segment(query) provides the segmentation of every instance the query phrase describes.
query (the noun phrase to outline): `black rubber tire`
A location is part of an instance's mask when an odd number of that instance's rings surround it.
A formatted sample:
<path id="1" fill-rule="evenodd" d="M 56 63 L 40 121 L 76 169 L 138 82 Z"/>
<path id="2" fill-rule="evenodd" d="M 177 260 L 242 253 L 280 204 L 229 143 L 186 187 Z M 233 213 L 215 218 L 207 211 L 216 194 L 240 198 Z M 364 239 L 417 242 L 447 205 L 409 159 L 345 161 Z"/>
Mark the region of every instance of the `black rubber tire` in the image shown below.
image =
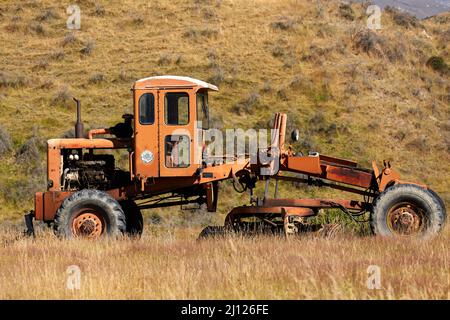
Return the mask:
<path id="1" fill-rule="evenodd" d="M 90 189 L 84 189 L 76 192 L 64 200 L 59 209 L 57 210 L 55 218 L 54 227 L 55 233 L 61 237 L 70 238 L 74 237 L 71 226 L 73 220 L 77 211 L 83 208 L 90 208 L 102 215 L 106 225 L 105 232 L 100 236 L 118 236 L 126 232 L 126 217 L 120 205 L 116 200 L 106 193 L 102 191 Z"/>
<path id="2" fill-rule="evenodd" d="M 397 235 L 388 227 L 387 218 L 389 210 L 394 206 L 402 202 L 411 202 L 419 206 L 423 209 L 426 219 L 424 227 L 419 234 L 415 235 L 419 237 L 426 238 L 436 235 L 443 228 L 446 218 L 445 207 L 442 206 L 443 202 L 435 193 L 414 184 L 401 184 L 392 186 L 380 194 L 374 202 L 370 218 L 370 225 L 372 232 L 376 235 L 391 237 Z"/>
<path id="3" fill-rule="evenodd" d="M 447 217 L 446 208 L 444 201 L 440 198 L 438 194 L 431 189 L 427 189 L 428 192 L 432 194 L 432 196 L 436 198 L 439 202 L 441 206 L 442 210 L 444 213 L 444 219 L 445 221 Z"/>
<path id="4" fill-rule="evenodd" d="M 139 237 L 142 235 L 144 223 L 142 214 L 139 208 L 134 201 L 130 200 L 120 201 L 119 203 L 121 206 L 126 218 L 126 233 L 131 236 Z"/>
<path id="5" fill-rule="evenodd" d="M 226 233 L 225 227 L 223 226 L 206 226 L 201 232 L 198 237 L 198 240 L 203 239 L 219 237 L 223 237 Z"/>

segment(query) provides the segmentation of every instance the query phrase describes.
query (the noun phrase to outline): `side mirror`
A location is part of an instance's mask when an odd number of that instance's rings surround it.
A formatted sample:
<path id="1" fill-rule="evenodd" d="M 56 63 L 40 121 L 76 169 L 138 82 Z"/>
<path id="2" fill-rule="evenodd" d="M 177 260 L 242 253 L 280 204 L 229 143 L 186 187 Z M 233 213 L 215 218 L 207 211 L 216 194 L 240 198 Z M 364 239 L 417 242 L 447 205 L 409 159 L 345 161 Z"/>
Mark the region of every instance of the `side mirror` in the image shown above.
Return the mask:
<path id="1" fill-rule="evenodd" d="M 294 129 L 291 133 L 291 137 L 292 141 L 296 142 L 299 141 L 299 136 L 300 134 L 298 129 Z"/>

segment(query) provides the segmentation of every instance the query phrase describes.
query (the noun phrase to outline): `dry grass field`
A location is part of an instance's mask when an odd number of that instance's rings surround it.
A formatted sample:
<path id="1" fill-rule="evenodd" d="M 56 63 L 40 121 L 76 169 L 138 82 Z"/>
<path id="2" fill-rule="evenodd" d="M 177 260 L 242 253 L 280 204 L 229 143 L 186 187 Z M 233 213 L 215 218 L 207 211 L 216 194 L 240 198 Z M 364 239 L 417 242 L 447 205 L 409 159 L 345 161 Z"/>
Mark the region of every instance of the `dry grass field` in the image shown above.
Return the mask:
<path id="1" fill-rule="evenodd" d="M 56 239 L 50 232 L 42 232 L 34 239 L 15 239 L 20 231 L 2 228 L 0 239 L 0 299 L 450 299 L 450 233 L 448 229 L 437 238 L 426 242 L 397 239 L 384 239 L 343 235 L 334 239 L 326 239 L 313 236 L 287 240 L 281 237 L 265 236 L 250 238 L 234 237 L 196 241 L 197 229 L 160 229 L 150 227 L 140 240 L 125 239 L 96 241 L 78 240 L 69 241 Z M 371 265 L 379 266 L 381 273 L 381 289 L 368 289 L 366 284 L 368 276 L 367 269 Z M 67 286 L 68 276 L 66 269 L 72 265 L 79 266 L 81 273 L 79 290 L 69 290 Z"/>
<path id="2" fill-rule="evenodd" d="M 70 135 L 75 118 L 72 96 L 81 99 L 86 129 L 114 125 L 124 112 L 132 112 L 130 88 L 134 80 L 154 75 L 173 74 L 202 79 L 218 85 L 221 91 L 210 96 L 212 125 L 221 128 L 267 128 L 275 112 L 288 113 L 288 130 L 299 127 L 301 140 L 293 145 L 294 149 L 321 153 L 355 160 L 368 168 L 372 159 L 390 159 L 405 180 L 427 183 L 450 205 L 450 13 L 421 21 L 396 11 L 382 12 L 382 30 L 368 31 L 365 4 L 342 5 L 339 1 L 311 0 L 162 0 L 143 1 L 125 0 L 75 0 L 61 3 L 53 0 L 2 0 L 0 4 L 0 299 L 311 299 L 450 299 L 450 226 L 435 239 L 425 242 L 400 239 L 384 239 L 348 234 L 332 239 L 309 237 L 288 240 L 275 237 L 240 238 L 235 236 L 219 240 L 195 241 L 203 225 L 220 223 L 231 207 L 247 203 L 249 197 L 233 194 L 231 185 L 224 182 L 217 215 L 183 213 L 177 208 L 145 211 L 146 231 L 140 240 L 65 241 L 55 238 L 51 231 L 39 228 L 35 240 L 22 238 L 21 214 L 33 207 L 33 192 L 45 189 L 46 160 L 45 143 L 47 139 Z M 281 187 L 280 196 L 292 198 L 325 196 L 325 190 L 286 183 Z M 71 31 L 66 28 L 66 6 L 71 2 L 81 7 L 81 30 Z M 378 265 L 381 271 L 381 290 L 369 290 L 366 285 L 369 265 Z M 80 290 L 67 290 L 67 270 L 71 264 L 81 268 Z"/>

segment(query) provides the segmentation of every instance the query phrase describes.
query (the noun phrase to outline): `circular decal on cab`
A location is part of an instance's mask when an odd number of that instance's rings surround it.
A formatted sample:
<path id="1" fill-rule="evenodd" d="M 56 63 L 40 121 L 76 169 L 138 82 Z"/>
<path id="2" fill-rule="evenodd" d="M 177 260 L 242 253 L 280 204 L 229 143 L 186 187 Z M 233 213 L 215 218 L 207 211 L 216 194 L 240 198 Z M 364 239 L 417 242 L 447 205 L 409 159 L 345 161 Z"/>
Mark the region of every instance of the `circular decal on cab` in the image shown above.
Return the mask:
<path id="1" fill-rule="evenodd" d="M 146 150 L 141 153 L 141 160 L 145 163 L 147 164 L 152 162 L 154 158 L 153 152 Z"/>

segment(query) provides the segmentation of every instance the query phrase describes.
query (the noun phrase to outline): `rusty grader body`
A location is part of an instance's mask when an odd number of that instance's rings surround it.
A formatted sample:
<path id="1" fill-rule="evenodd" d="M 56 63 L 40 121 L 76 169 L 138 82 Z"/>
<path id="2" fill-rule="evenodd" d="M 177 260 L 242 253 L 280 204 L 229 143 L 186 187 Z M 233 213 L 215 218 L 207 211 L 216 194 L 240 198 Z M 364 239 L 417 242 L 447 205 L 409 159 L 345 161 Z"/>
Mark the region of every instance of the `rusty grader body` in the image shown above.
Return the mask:
<path id="1" fill-rule="evenodd" d="M 436 194 L 425 185 L 403 181 L 387 161 L 381 169 L 373 162 L 371 169 L 359 168 L 356 162 L 326 156 L 313 152 L 306 155 L 296 152 L 285 141 L 287 116 L 278 112 L 275 116 L 270 145 L 251 154 L 214 156 L 205 152 L 206 135 L 209 123 L 208 104 L 208 92 L 219 90 L 214 85 L 188 77 L 162 76 L 137 80 L 133 86 L 134 115 L 123 115 L 124 122 L 110 128 L 94 129 L 85 134 L 81 123 L 80 104 L 76 99 L 78 118 L 75 128 L 76 137 L 69 139 L 52 139 L 48 141 L 48 189 L 35 194 L 35 210 L 25 217 L 31 233 L 32 218 L 52 224 L 58 234 L 68 237 L 84 236 L 93 238 L 124 233 L 141 234 L 143 227 L 141 209 L 190 204 L 205 204 L 208 211 L 217 211 L 220 181 L 231 179 L 237 192 L 250 192 L 250 205 L 234 208 L 226 217 L 224 227 L 208 227 L 201 235 L 221 234 L 227 231 L 252 233 L 267 230 L 292 234 L 307 230 L 320 230 L 324 227 L 308 225 L 308 218 L 316 215 L 320 209 L 339 208 L 354 218 L 370 211 L 372 231 L 380 235 L 434 235 L 443 227 L 446 215 L 444 204 Z M 278 181 L 291 181 L 341 190 L 361 199 L 279 199 L 278 195 Z M 253 191 L 257 182 L 266 182 L 264 197 L 254 197 Z M 128 163 L 126 168 L 117 169 L 116 158 L 121 151 Z M 269 198 L 270 180 L 275 181 L 275 197 Z"/>

